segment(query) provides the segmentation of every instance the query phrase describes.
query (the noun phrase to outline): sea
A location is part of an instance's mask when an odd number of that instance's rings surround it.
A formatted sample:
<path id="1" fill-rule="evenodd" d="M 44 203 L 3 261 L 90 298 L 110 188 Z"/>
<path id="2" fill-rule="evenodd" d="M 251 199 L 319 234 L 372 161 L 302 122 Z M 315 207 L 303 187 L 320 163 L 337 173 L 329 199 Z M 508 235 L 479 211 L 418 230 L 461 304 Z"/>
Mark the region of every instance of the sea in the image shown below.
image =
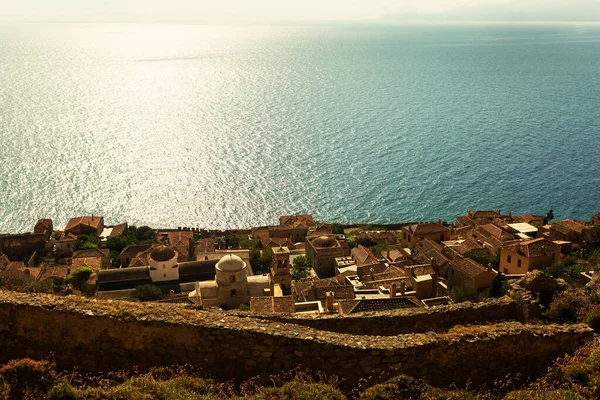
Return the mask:
<path id="1" fill-rule="evenodd" d="M 156 227 L 241 228 L 276 223 L 281 214 L 311 213 L 320 221 L 379 223 L 452 219 L 470 209 L 500 209 L 504 212 L 544 214 L 551 208 L 557 218 L 587 219 L 600 210 L 600 24 L 413 23 L 409 24 L 368 23 L 240 25 L 97 23 L 0 23 L 0 232 L 30 231 L 38 218 L 51 218 L 60 230 L 72 216 L 103 215 L 107 224 L 123 222 Z"/>

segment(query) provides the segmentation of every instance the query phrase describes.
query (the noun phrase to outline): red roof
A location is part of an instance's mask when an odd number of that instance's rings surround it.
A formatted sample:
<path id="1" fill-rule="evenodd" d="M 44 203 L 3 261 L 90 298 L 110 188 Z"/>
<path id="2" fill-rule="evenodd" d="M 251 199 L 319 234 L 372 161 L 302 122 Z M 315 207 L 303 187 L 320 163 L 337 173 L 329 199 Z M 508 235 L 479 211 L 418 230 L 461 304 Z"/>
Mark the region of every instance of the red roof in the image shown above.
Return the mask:
<path id="1" fill-rule="evenodd" d="M 93 227 L 97 229 L 104 217 L 96 216 L 84 216 L 72 218 L 66 226 L 65 231 L 68 231 L 73 229 L 80 225 L 85 225 Z"/>
<path id="2" fill-rule="evenodd" d="M 423 224 L 414 224 L 403 228 L 413 235 L 418 236 L 439 233 L 445 233 L 450 229 L 438 223 L 425 223 Z"/>

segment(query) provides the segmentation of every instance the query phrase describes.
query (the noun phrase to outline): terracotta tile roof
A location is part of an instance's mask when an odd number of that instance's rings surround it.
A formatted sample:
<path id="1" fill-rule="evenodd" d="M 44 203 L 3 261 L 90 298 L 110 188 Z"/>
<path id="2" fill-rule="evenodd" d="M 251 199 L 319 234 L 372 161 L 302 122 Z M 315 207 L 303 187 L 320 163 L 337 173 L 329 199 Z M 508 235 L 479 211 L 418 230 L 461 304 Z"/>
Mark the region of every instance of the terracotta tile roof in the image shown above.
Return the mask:
<path id="1" fill-rule="evenodd" d="M 499 210 L 480 210 L 476 211 L 470 211 L 466 214 L 470 217 L 474 219 L 480 218 L 487 219 L 492 219 L 497 217 L 501 217 L 501 214 Z"/>
<path id="2" fill-rule="evenodd" d="M 406 230 L 413 235 L 418 236 L 439 233 L 444 233 L 450 230 L 446 227 L 438 223 L 426 223 L 422 224 L 415 224 L 401 228 L 404 230 Z"/>
<path id="3" fill-rule="evenodd" d="M 106 257 L 110 256 L 109 255 L 110 249 L 82 249 L 84 250 L 79 250 L 74 252 L 72 256 L 73 259 L 82 258 Z"/>
<path id="4" fill-rule="evenodd" d="M 127 227 L 127 223 L 123 223 L 115 226 L 113 228 L 109 236 L 110 237 L 118 237 L 122 236 L 126 233 Z"/>
<path id="5" fill-rule="evenodd" d="M 128 257 L 134 257 L 139 253 L 147 250 L 151 248 L 153 246 L 149 244 L 145 244 L 147 245 L 132 245 L 128 246 L 125 248 L 123 250 L 120 254 L 121 257 L 125 256 Z"/>
<path id="6" fill-rule="evenodd" d="M 513 240 L 515 239 L 514 236 L 507 232 L 506 232 L 499 227 L 493 224 L 486 224 L 478 227 L 477 231 L 482 234 L 489 237 L 494 237 L 502 241 Z"/>
<path id="7" fill-rule="evenodd" d="M 505 246 L 503 247 L 507 250 L 519 253 L 529 258 L 538 257 L 550 254 L 558 250 L 560 250 L 560 246 L 556 244 L 551 241 L 544 238 L 538 238 L 530 240 L 516 243 Z"/>
<path id="8" fill-rule="evenodd" d="M 523 214 L 525 215 L 513 215 L 512 218 L 513 222 L 518 223 L 528 223 L 534 226 L 538 227 L 542 225 L 543 225 L 545 217 L 543 216 L 536 216 L 528 214 Z"/>
<path id="9" fill-rule="evenodd" d="M 213 252 L 215 251 L 215 240 L 211 238 L 206 238 L 208 239 L 202 239 L 198 241 L 195 251 L 196 253 Z"/>
<path id="10" fill-rule="evenodd" d="M 413 276 L 434 275 L 435 275 L 435 270 L 429 265 L 423 265 L 421 266 L 416 266 L 412 268 L 411 269 Z"/>
<path id="11" fill-rule="evenodd" d="M 383 251 L 382 252 L 382 256 L 389 262 L 396 262 L 402 260 L 408 256 L 408 255 L 403 249 L 397 248 L 394 248 Z"/>
<path id="12" fill-rule="evenodd" d="M 590 220 L 590 224 L 593 225 L 600 223 L 600 212 L 599 212 L 592 216 Z"/>
<path id="13" fill-rule="evenodd" d="M 417 299 L 411 296 L 404 297 L 389 298 L 375 299 L 363 299 L 355 300 L 347 304 L 340 304 L 343 314 L 351 314 L 361 312 L 369 312 L 384 311 L 398 309 L 423 307 L 422 303 Z M 339 303 L 347 303 L 343 301 Z"/>
<path id="14" fill-rule="evenodd" d="M 46 228 L 46 230 L 51 231 L 53 226 L 53 222 L 52 219 L 42 219 L 38 220 L 35 226 L 37 228 L 38 226 L 42 226 Z"/>
<path id="15" fill-rule="evenodd" d="M 95 271 L 102 269 L 103 265 L 103 259 L 100 257 L 91 257 L 89 258 L 76 258 L 72 260 L 71 266 L 73 270 L 80 267 L 87 267 L 91 268 Z"/>
<path id="16" fill-rule="evenodd" d="M 281 225 L 290 225 L 295 227 L 298 226 L 303 226 L 308 227 L 316 225 L 316 224 L 311 214 L 307 214 L 295 215 L 281 216 L 279 219 Z"/>
<path id="17" fill-rule="evenodd" d="M 456 224 L 462 226 L 473 226 L 474 224 L 472 220 L 472 219 L 467 216 L 457 216 L 456 219 Z"/>
<path id="18" fill-rule="evenodd" d="M 268 247 L 290 247 L 292 248 L 296 245 L 288 238 L 271 238 L 267 239 L 261 239 L 260 241 L 261 245 L 263 248 Z"/>
<path id="19" fill-rule="evenodd" d="M 397 244 L 398 240 L 396 236 L 393 232 L 387 231 L 367 232 L 361 235 L 369 238 L 373 240 L 379 244 L 385 244 L 392 245 Z"/>
<path id="20" fill-rule="evenodd" d="M 351 256 L 355 259 L 357 267 L 374 264 L 378 263 L 377 259 L 370 249 L 360 245 L 359 245 L 351 250 Z"/>
<path id="21" fill-rule="evenodd" d="M 488 272 L 486 268 L 481 265 L 473 260 L 465 258 L 462 258 L 451 261 L 451 268 L 463 275 L 471 278 L 475 278 L 480 275 Z"/>
<path id="22" fill-rule="evenodd" d="M 81 217 L 76 217 L 71 219 L 64 230 L 67 231 L 71 230 L 75 228 L 79 225 L 86 225 L 90 226 L 94 228 L 98 228 L 100 224 L 104 217 L 98 216 L 83 216 Z"/>
<path id="23" fill-rule="evenodd" d="M 38 274 L 36 279 L 39 281 L 43 281 L 49 279 L 54 279 L 63 280 L 73 269 L 66 267 L 43 267 Z"/>
<path id="24" fill-rule="evenodd" d="M 279 297 L 267 296 L 262 297 L 250 297 L 250 308 L 252 312 L 264 312 L 287 313 L 295 313 L 295 305 L 294 300 L 292 296 L 285 296 Z"/>
<path id="25" fill-rule="evenodd" d="M 581 234 L 584 228 L 585 228 L 585 224 L 581 222 L 570 219 L 554 222 L 550 227 L 550 229 L 559 232 L 563 234 L 576 233 Z"/>

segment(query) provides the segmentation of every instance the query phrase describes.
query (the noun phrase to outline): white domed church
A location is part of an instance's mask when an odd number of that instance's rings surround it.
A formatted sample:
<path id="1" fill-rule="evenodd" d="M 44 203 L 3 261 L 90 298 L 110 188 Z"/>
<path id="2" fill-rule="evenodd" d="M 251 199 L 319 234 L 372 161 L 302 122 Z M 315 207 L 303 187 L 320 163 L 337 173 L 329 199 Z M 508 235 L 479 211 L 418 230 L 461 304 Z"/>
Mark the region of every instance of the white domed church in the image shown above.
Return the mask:
<path id="1" fill-rule="evenodd" d="M 233 254 L 229 254 L 222 257 L 217 263 L 215 267 L 215 280 L 211 281 L 196 282 L 195 289 L 189 295 L 190 300 L 197 304 L 207 307 L 220 307 L 226 309 L 234 308 L 242 304 L 248 304 L 251 297 L 268 295 L 270 292 L 270 277 L 267 275 L 252 276 L 250 270 L 245 261 Z"/>

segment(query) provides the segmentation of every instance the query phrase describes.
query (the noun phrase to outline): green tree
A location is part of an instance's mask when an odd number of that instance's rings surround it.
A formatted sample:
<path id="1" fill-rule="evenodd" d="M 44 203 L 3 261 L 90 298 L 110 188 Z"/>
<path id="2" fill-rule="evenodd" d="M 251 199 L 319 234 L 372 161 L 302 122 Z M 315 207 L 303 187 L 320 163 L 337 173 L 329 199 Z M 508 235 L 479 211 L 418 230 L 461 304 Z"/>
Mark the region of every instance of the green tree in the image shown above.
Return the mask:
<path id="1" fill-rule="evenodd" d="M 344 226 L 341 224 L 337 223 L 333 223 L 331 226 L 332 232 L 334 234 L 344 234 Z"/>
<path id="2" fill-rule="evenodd" d="M 90 242 L 88 241 L 83 244 L 81 248 L 84 249 L 98 249 L 98 245 L 92 242 Z"/>
<path id="3" fill-rule="evenodd" d="M 493 267 L 497 269 L 499 265 L 499 256 L 493 253 L 486 249 L 474 249 L 464 254 L 464 258 L 469 258 L 475 261 L 484 266 L 486 266 L 491 263 Z"/>
<path id="4" fill-rule="evenodd" d="M 347 243 L 348 243 L 349 247 L 353 248 L 359 246 L 357 245 L 361 245 L 365 247 L 369 247 L 369 248 L 377 245 L 377 242 L 370 238 L 366 236 L 359 236 L 354 238 L 348 239 Z"/>
<path id="5" fill-rule="evenodd" d="M 130 297 L 137 300 L 142 301 L 152 301 L 161 299 L 163 295 L 161 289 L 156 286 L 152 284 L 145 284 L 143 285 L 137 286 L 135 290 L 131 293 Z"/>
<path id="6" fill-rule="evenodd" d="M 106 243 L 107 247 L 111 252 L 115 252 L 120 253 L 128 244 L 127 238 L 125 237 L 112 237 L 108 238 Z"/>
<path id="7" fill-rule="evenodd" d="M 304 256 L 299 256 L 294 259 L 293 264 L 292 275 L 292 279 L 295 280 L 306 278 L 309 276 L 310 269 L 310 265 L 307 258 Z"/>
<path id="8" fill-rule="evenodd" d="M 94 271 L 88 267 L 79 267 L 70 273 L 64 280 L 65 284 L 70 284 L 77 289 L 82 291 L 84 290 L 84 286 L 87 281 Z"/>
<path id="9" fill-rule="evenodd" d="M 503 283 L 504 279 L 501 273 L 499 272 L 494 279 L 493 278 L 492 284 L 489 290 L 489 296 L 494 298 L 498 298 L 502 297 L 505 293 L 506 292 L 504 288 Z"/>
<path id="10" fill-rule="evenodd" d="M 264 249 L 263 248 L 260 259 L 261 269 L 261 273 L 266 273 L 270 271 L 271 266 L 273 258 L 273 252 L 272 248 L 268 247 Z"/>
<path id="11" fill-rule="evenodd" d="M 469 284 L 463 286 L 454 288 L 449 292 L 449 296 L 455 303 L 459 303 L 469 301 L 475 303 L 480 301 L 480 296 L 478 292 L 473 285 Z"/>
<path id="12" fill-rule="evenodd" d="M 137 239 L 141 242 L 150 242 L 154 240 L 154 230 L 151 228 L 147 226 L 142 226 L 136 229 L 136 235 Z"/>

